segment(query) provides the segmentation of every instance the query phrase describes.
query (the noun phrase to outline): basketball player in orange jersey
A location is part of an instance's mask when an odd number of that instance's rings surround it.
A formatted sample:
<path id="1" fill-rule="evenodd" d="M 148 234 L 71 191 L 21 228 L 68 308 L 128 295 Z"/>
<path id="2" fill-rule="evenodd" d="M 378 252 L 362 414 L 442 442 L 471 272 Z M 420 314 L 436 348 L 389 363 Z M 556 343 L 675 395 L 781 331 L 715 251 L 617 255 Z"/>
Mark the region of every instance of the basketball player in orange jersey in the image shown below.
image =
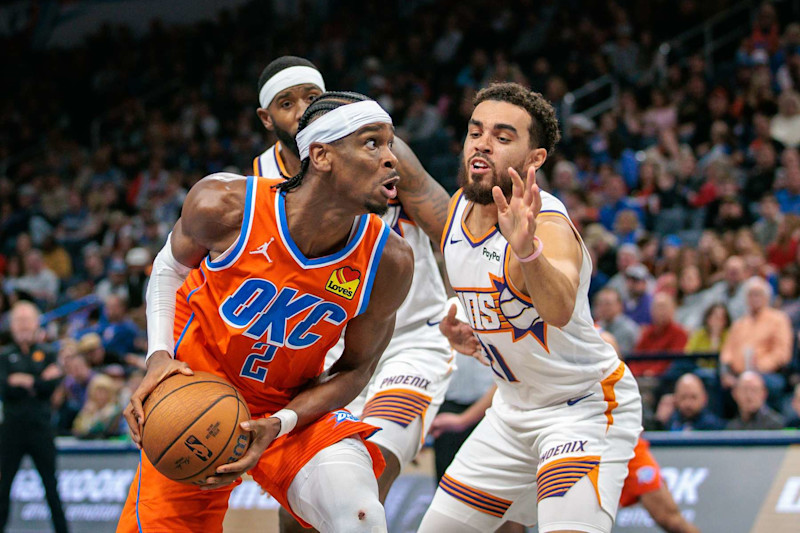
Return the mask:
<path id="1" fill-rule="evenodd" d="M 379 500 L 376 478 L 384 465 L 377 447 L 363 440 L 376 429 L 341 409 L 363 389 L 392 334 L 396 310 L 405 297 L 412 279 L 413 259 L 410 248 L 377 217 L 396 194 L 396 159 L 392 152 L 393 130 L 390 117 L 373 101 L 354 93 L 329 93 L 319 97 L 301 118 L 297 139 L 302 162 L 301 171 L 289 181 L 224 174 L 210 175 L 192 188 L 170 237 L 155 262 L 148 292 L 148 371 L 125 413 L 135 443 L 141 443 L 144 400 L 160 381 L 173 374 L 203 370 L 225 377 L 241 391 L 254 418 L 241 426 L 253 433 L 250 447 L 239 461 L 222 466 L 200 486 L 186 485 L 163 478 L 143 455 L 120 520 L 118 531 L 221 531 L 230 492 L 246 471 L 304 525 L 331 532 L 386 532 L 385 515 Z M 343 356 L 325 377 L 321 376 L 325 354 L 336 343 L 347 324 Z"/>
<path id="2" fill-rule="evenodd" d="M 432 251 L 431 239 L 421 226 L 409 218 L 400 202 L 392 200 L 388 210 L 381 218 L 412 247 L 415 259 L 414 278 L 408 296 L 397 312 L 394 336 L 384 352 L 368 385 L 354 401 L 347 405 L 347 409 L 367 423 L 382 428 L 369 440 L 380 448 L 386 467 L 378 482 L 381 501 L 385 500 L 391 486 L 403 467 L 414 459 L 422 446 L 426 434 L 444 399 L 453 368 L 449 345 L 437 327 L 446 299 L 444 284 Z M 259 104 L 258 115 L 266 129 L 273 131 L 279 139 L 277 143 L 254 159 L 253 170 L 254 174 L 271 178 L 286 178 L 299 167 L 299 152 L 293 137 L 303 111 L 324 88 L 322 76 L 313 64 L 306 59 L 292 56 L 282 56 L 269 63 L 259 77 Z M 301 530 L 288 514 L 281 512 L 281 525 L 284 532 Z M 342 352 L 341 342 L 326 356 L 326 367 L 331 366 Z M 410 153 L 410 149 L 399 139 L 395 139 L 394 152 Z"/>

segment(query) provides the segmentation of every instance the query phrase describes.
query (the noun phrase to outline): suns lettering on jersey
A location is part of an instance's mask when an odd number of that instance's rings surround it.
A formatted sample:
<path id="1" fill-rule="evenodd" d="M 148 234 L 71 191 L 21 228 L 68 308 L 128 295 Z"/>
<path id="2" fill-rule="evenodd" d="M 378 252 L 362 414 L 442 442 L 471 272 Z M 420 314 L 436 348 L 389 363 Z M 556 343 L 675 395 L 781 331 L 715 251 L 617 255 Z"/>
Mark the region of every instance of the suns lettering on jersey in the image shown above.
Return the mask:
<path id="1" fill-rule="evenodd" d="M 489 274 L 492 285 L 486 288 L 464 288 L 454 287 L 466 311 L 470 324 L 475 331 L 481 333 L 511 333 L 514 343 L 528 335 L 532 336 L 548 353 L 547 338 L 547 325 L 541 318 L 531 304 L 517 297 L 502 278 Z"/>

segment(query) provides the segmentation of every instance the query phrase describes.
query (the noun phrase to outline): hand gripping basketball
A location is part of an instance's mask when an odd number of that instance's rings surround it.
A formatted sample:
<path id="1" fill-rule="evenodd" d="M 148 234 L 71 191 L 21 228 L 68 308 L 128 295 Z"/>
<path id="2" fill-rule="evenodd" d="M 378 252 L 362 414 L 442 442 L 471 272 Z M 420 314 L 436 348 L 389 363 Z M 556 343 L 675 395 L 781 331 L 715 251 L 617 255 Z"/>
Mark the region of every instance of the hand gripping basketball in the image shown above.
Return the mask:
<path id="1" fill-rule="evenodd" d="M 146 373 L 140 385 L 132 395 L 129 404 L 124 411 L 124 415 L 129 427 L 132 439 L 137 448 L 141 450 L 141 438 L 144 419 L 143 402 L 156 387 L 160 383 L 169 376 L 179 373 L 189 376 L 193 375 L 193 372 L 186 363 L 172 358 L 167 351 L 156 351 L 148 360 Z"/>
<path id="2" fill-rule="evenodd" d="M 234 482 L 243 474 L 256 466 L 263 453 L 277 436 L 281 427 L 280 419 L 270 417 L 246 421 L 241 423 L 242 429 L 252 432 L 251 444 L 240 460 L 220 466 L 216 469 L 216 475 L 207 478 L 201 486 L 201 490 L 214 490 L 228 485 Z"/>

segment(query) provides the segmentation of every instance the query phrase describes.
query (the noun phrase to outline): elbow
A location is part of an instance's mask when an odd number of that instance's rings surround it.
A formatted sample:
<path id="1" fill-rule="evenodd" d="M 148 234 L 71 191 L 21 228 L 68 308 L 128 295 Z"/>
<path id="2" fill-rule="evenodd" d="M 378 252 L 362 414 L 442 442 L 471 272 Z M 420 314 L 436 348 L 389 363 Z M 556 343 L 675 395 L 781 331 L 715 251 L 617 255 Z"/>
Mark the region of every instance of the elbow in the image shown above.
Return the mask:
<path id="1" fill-rule="evenodd" d="M 540 312 L 541 317 L 548 325 L 559 328 L 566 326 L 571 320 L 575 304 L 575 299 L 570 300 L 565 300 L 568 305 L 561 305 L 554 309 L 549 310 L 545 312 Z"/>
<path id="2" fill-rule="evenodd" d="M 551 314 L 547 316 L 541 316 L 545 323 L 549 325 L 557 328 L 561 328 L 567 325 L 571 319 L 571 311 L 559 311 L 559 312 Z"/>

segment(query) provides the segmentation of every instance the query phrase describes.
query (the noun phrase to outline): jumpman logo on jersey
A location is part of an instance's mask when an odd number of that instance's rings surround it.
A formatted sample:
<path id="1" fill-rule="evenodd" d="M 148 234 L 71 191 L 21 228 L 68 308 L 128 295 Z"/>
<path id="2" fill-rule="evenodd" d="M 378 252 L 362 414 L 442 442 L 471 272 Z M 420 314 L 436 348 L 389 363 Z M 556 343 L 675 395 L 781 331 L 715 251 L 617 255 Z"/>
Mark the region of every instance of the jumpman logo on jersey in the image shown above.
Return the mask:
<path id="1" fill-rule="evenodd" d="M 270 263 L 273 263 L 268 253 L 268 249 L 274 240 L 274 237 L 269 240 L 271 241 L 266 242 L 254 250 L 250 251 L 250 255 L 257 254 L 263 254 Z"/>

